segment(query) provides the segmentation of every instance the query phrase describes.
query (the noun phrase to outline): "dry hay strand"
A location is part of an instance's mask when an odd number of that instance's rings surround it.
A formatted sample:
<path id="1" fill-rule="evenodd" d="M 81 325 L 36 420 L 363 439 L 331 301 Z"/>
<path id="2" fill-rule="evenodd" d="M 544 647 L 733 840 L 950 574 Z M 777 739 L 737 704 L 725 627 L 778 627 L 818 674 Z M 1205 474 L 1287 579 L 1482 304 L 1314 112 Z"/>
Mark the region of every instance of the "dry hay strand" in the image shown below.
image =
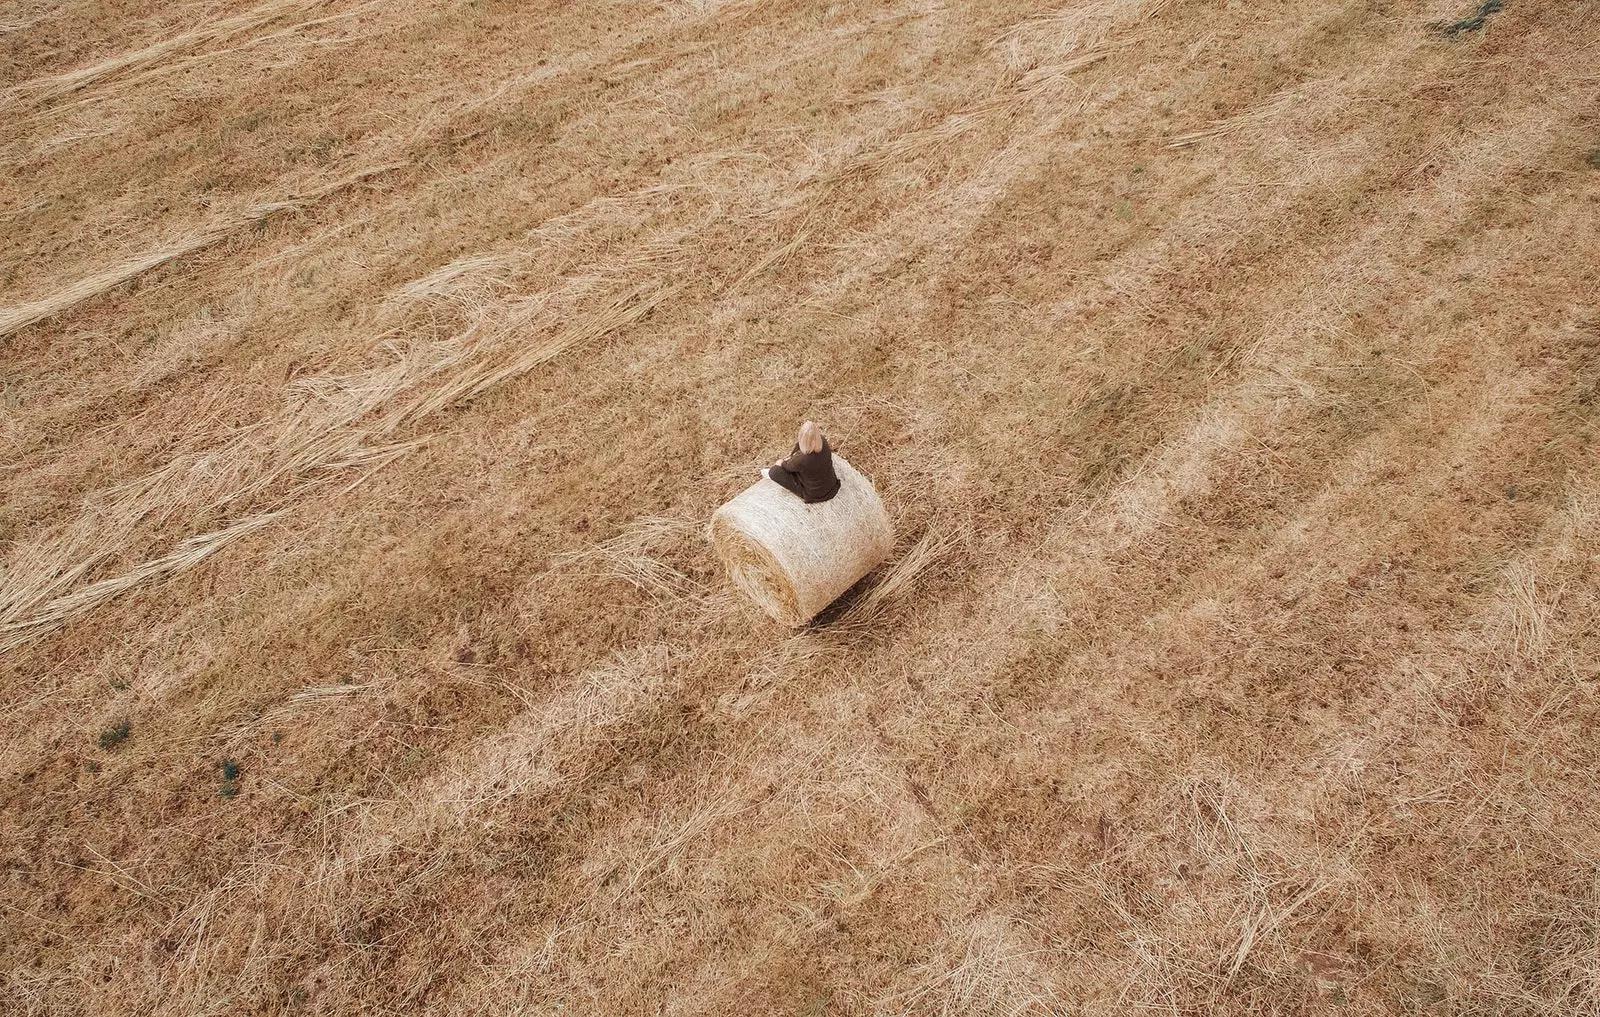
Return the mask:
<path id="1" fill-rule="evenodd" d="M 691 597 L 703 592 L 699 583 L 655 554 L 663 546 L 683 543 L 693 527 L 692 523 L 670 517 L 646 516 L 633 523 L 616 536 L 586 549 L 552 556 L 552 566 L 589 565 L 597 566 L 601 574 L 620 579 L 651 596 L 675 599 Z"/>
<path id="2" fill-rule="evenodd" d="M 96 101 L 123 94 L 155 78 L 178 75 L 195 68 L 205 67 L 224 58 L 288 40 L 298 40 L 303 47 L 336 46 L 349 44 L 371 33 L 354 30 L 344 36 L 310 37 L 307 30 L 358 18 L 375 8 L 380 8 L 386 0 L 371 0 L 360 6 L 331 15 L 295 22 L 280 30 L 250 37 L 236 46 L 208 50 L 174 62 L 156 65 L 121 79 L 95 93 L 81 97 L 71 102 L 50 105 L 40 116 L 52 116 L 65 114 Z M 287 54 L 281 53 L 269 59 L 278 64 L 288 59 Z M 296 3 L 284 10 L 289 11 L 306 5 Z"/>
<path id="3" fill-rule="evenodd" d="M 0 15 L 0 36 L 21 31 L 58 16 L 61 12 L 60 7 L 38 4 L 31 5 L 33 9 L 29 10 L 29 3 L 16 3 L 5 13 Z"/>
<path id="4" fill-rule="evenodd" d="M 363 693 L 374 686 L 370 683 L 308 686 L 294 693 L 290 698 L 290 703 L 299 704 L 310 702 L 320 703 L 333 699 L 339 699 Z"/>
<path id="5" fill-rule="evenodd" d="M 221 39 L 254 29 L 292 13 L 318 6 L 322 0 L 280 0 L 275 3 L 268 3 L 236 16 L 219 20 L 76 70 L 24 83 L 9 90 L 2 105 L 28 101 L 43 104 L 78 91 L 129 69 L 148 66 L 196 45 Z"/>
<path id="6" fill-rule="evenodd" d="M 826 157 L 829 162 L 806 175 L 801 184 L 831 186 L 861 174 L 877 173 L 951 148 L 990 118 L 1014 115 L 1019 108 L 1057 98 L 1071 85 L 1074 74 L 1104 61 L 1113 49 L 1139 41 L 1131 39 L 1117 45 L 1033 68 L 996 92 L 945 116 L 936 123 L 887 138 L 868 142 L 855 150 L 833 153 Z M 1080 114 L 1087 105 L 1090 95 L 1086 90 L 1071 115 Z"/>
<path id="7" fill-rule="evenodd" d="M 223 529 L 188 538 L 166 555 L 146 561 L 124 574 L 96 582 L 50 601 L 37 613 L 25 619 L 0 624 L 0 653 L 7 652 L 38 636 L 61 627 L 68 621 L 134 588 L 189 569 L 231 544 L 278 519 L 283 513 L 273 512 L 246 518 Z"/>
<path id="8" fill-rule="evenodd" d="M 1002 915 L 983 915 L 961 930 L 953 930 L 935 948 L 935 956 L 906 972 L 916 983 L 909 989 L 878 999 L 878 1012 L 957 1014 L 967 1017 L 1023 1017 L 1028 1014 L 1052 1017 L 1068 1010 L 1034 957 L 1047 951 L 1030 947 L 1016 923 Z"/>
<path id="9" fill-rule="evenodd" d="M 706 532 L 715 553 L 726 568 L 734 585 L 774 621 L 793 627 L 803 626 L 886 558 L 893 547 L 893 528 L 887 513 L 870 480 L 837 455 L 832 458 L 841 484 L 838 494 L 829 501 L 810 505 L 765 477 L 717 509 Z"/>
<path id="10" fill-rule="evenodd" d="M 965 537 L 955 527 L 942 523 L 935 523 L 928 527 L 924 534 L 891 565 L 871 588 L 842 614 L 838 622 L 841 627 L 864 626 L 876 620 L 890 605 L 903 599 L 932 574 L 963 541 Z"/>
<path id="11" fill-rule="evenodd" d="M 809 234 L 802 230 L 787 243 L 778 247 L 762 256 L 747 270 L 724 290 L 723 296 L 727 297 L 740 289 L 748 282 L 764 273 L 786 259 L 805 244 Z"/>
<path id="12" fill-rule="evenodd" d="M 1260 103 L 1232 117 L 1214 122 L 1208 127 L 1179 136 L 1166 145 L 1166 149 L 1180 149 L 1194 146 L 1204 141 L 1234 134 L 1251 127 L 1258 126 L 1276 119 L 1304 96 L 1298 92 L 1285 92 Z"/>
<path id="13" fill-rule="evenodd" d="M 508 381 L 526 374 L 573 347 L 586 344 L 645 318 L 661 303 L 679 291 L 681 286 L 661 287 L 652 282 L 639 285 L 578 322 L 540 341 L 528 343 L 503 363 L 471 362 L 434 389 L 390 411 L 379 421 L 379 430 L 388 434 L 404 425 L 427 417 L 445 408 L 473 398 Z M 544 308 L 543 300 L 532 299 L 514 306 L 500 327 L 498 337 L 514 336 Z"/>
<path id="14" fill-rule="evenodd" d="M 83 580 L 117 550 L 117 544 L 143 520 L 169 521 L 179 504 L 203 501 L 206 512 L 242 507 L 282 482 L 292 485 L 275 504 L 283 508 L 339 470 L 372 470 L 398 459 L 427 441 L 429 437 L 380 442 L 402 427 L 527 372 L 568 349 L 638 320 L 678 289 L 651 285 L 632 289 L 585 319 L 516 351 L 515 355 L 497 364 L 486 354 L 498 339 L 514 339 L 545 305 L 540 297 L 512 304 L 492 337 L 482 338 L 476 325 L 456 343 L 373 372 L 322 378 L 291 386 L 322 405 L 322 412 L 291 422 L 262 464 L 256 453 L 261 434 L 251 427 L 214 452 L 181 457 L 136 483 L 108 490 L 105 511 L 85 516 L 68 535 L 20 555 L 11 567 L 0 569 L 0 654 L 48 633 L 92 607 L 144 583 L 109 580 L 72 593 L 61 592 Z M 148 578 L 169 577 L 200 561 L 185 558 L 166 567 L 166 558 L 145 562 L 129 575 L 153 569 Z M 425 388 L 423 381 L 449 372 L 437 388 Z M 358 420 L 378 414 L 371 427 L 355 428 Z M 412 396 L 384 412 L 384 405 L 407 393 Z M 74 599 L 92 592 L 99 591 L 80 605 Z M 346 491 L 365 480 L 365 472 Z"/>
<path id="15" fill-rule="evenodd" d="M 514 268 L 513 260 L 504 253 L 486 253 L 457 259 L 426 275 L 403 285 L 386 299 L 386 303 L 449 301 L 461 301 L 469 295 L 488 294 L 508 286 L 506 278 Z"/>
<path id="16" fill-rule="evenodd" d="M 1525 561 L 1510 566 L 1505 570 L 1496 604 L 1484 627 L 1485 643 L 1512 659 L 1538 657 L 1549 644 L 1550 615 L 1562 591 L 1559 587 L 1553 591 L 1541 580 L 1534 561 Z"/>
<path id="17" fill-rule="evenodd" d="M 1050 11 L 1030 15 L 1013 25 L 991 43 L 993 47 L 1001 48 L 1018 42 L 1033 47 L 1046 47 L 1058 53 L 1076 52 L 1098 44 L 1122 25 L 1146 21 L 1161 13 L 1168 3 L 1164 0 L 1152 4 L 1139 0 L 1096 0 L 1088 3 L 1076 3 Z"/>
<path id="18" fill-rule="evenodd" d="M 256 205 L 240 215 L 225 219 L 159 247 L 115 264 L 66 286 L 39 300 L 0 309 L 0 339 L 5 339 L 32 325 L 82 304 L 163 265 L 213 246 L 238 231 L 263 221 L 284 211 L 297 210 L 360 183 L 406 165 L 399 163 L 368 168 L 324 185 L 314 190 L 279 201 Z"/>

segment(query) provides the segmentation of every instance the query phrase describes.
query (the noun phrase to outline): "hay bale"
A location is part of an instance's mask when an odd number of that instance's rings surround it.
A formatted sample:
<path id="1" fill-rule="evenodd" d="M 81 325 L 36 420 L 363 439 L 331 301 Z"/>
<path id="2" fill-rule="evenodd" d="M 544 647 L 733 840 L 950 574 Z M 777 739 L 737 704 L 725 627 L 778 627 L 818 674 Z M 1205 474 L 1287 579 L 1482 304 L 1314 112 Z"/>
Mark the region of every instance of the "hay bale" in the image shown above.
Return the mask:
<path id="1" fill-rule="evenodd" d="M 765 477 L 722 506 L 713 515 L 707 532 L 712 546 L 738 588 L 775 621 L 791 626 L 804 625 L 888 556 L 894 539 L 889 517 L 870 480 L 835 453 L 832 460 L 841 484 L 838 494 L 827 502 L 809 504 Z"/>

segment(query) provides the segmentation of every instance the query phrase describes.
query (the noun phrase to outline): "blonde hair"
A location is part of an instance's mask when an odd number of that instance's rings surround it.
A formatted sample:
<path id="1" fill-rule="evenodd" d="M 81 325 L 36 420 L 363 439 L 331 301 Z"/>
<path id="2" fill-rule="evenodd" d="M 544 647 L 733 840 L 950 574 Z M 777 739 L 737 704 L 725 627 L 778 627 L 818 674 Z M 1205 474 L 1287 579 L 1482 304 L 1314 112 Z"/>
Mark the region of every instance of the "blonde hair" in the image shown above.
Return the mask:
<path id="1" fill-rule="evenodd" d="M 814 421 L 807 420 L 799 428 L 797 444 L 802 453 L 814 453 L 821 452 L 824 446 L 824 437 L 821 429 Z"/>

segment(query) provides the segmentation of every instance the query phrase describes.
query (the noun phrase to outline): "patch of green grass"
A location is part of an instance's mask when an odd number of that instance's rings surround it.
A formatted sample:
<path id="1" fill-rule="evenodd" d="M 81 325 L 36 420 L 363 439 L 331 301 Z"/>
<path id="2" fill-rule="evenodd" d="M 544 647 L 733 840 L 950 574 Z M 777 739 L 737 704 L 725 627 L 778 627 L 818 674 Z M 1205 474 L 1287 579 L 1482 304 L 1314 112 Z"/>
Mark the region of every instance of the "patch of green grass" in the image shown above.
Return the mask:
<path id="1" fill-rule="evenodd" d="M 219 791 L 219 797 L 230 800 L 239 794 L 239 778 L 241 774 L 241 768 L 236 762 L 225 757 L 219 764 L 222 775 L 222 785 Z"/>
<path id="2" fill-rule="evenodd" d="M 1455 37 L 1459 35 L 1481 30 L 1490 16 L 1503 11 L 1503 0 L 1482 0 L 1478 9 L 1474 15 L 1453 23 L 1439 23 L 1432 26 L 1436 31 L 1448 37 Z"/>
<path id="3" fill-rule="evenodd" d="M 112 749 L 124 742 L 131 734 L 131 721 L 124 719 L 102 732 L 99 738 L 99 746 L 103 749 Z"/>

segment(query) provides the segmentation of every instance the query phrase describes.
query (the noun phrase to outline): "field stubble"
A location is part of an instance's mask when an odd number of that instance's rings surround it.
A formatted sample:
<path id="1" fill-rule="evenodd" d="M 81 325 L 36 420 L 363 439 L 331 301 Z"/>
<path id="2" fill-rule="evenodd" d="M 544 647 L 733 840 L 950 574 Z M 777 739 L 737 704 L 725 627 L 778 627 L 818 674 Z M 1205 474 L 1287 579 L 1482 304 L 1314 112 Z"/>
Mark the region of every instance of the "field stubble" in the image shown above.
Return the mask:
<path id="1" fill-rule="evenodd" d="M 1600 1013 L 1596 645 L 1600 237 L 1600 9 L 1594 2 L 1177 4 L 1168 1 L 576 4 L 294 1 L 190 8 L 61 1 L 0 14 L 0 700 L 2 704 L 0 1003 L 15 1013 L 908 1013 Z M 901 544 L 890 564 L 808 630 L 779 634 L 731 596 L 698 537 L 705 519 L 806 416 L 819 417 L 891 504 Z"/>

